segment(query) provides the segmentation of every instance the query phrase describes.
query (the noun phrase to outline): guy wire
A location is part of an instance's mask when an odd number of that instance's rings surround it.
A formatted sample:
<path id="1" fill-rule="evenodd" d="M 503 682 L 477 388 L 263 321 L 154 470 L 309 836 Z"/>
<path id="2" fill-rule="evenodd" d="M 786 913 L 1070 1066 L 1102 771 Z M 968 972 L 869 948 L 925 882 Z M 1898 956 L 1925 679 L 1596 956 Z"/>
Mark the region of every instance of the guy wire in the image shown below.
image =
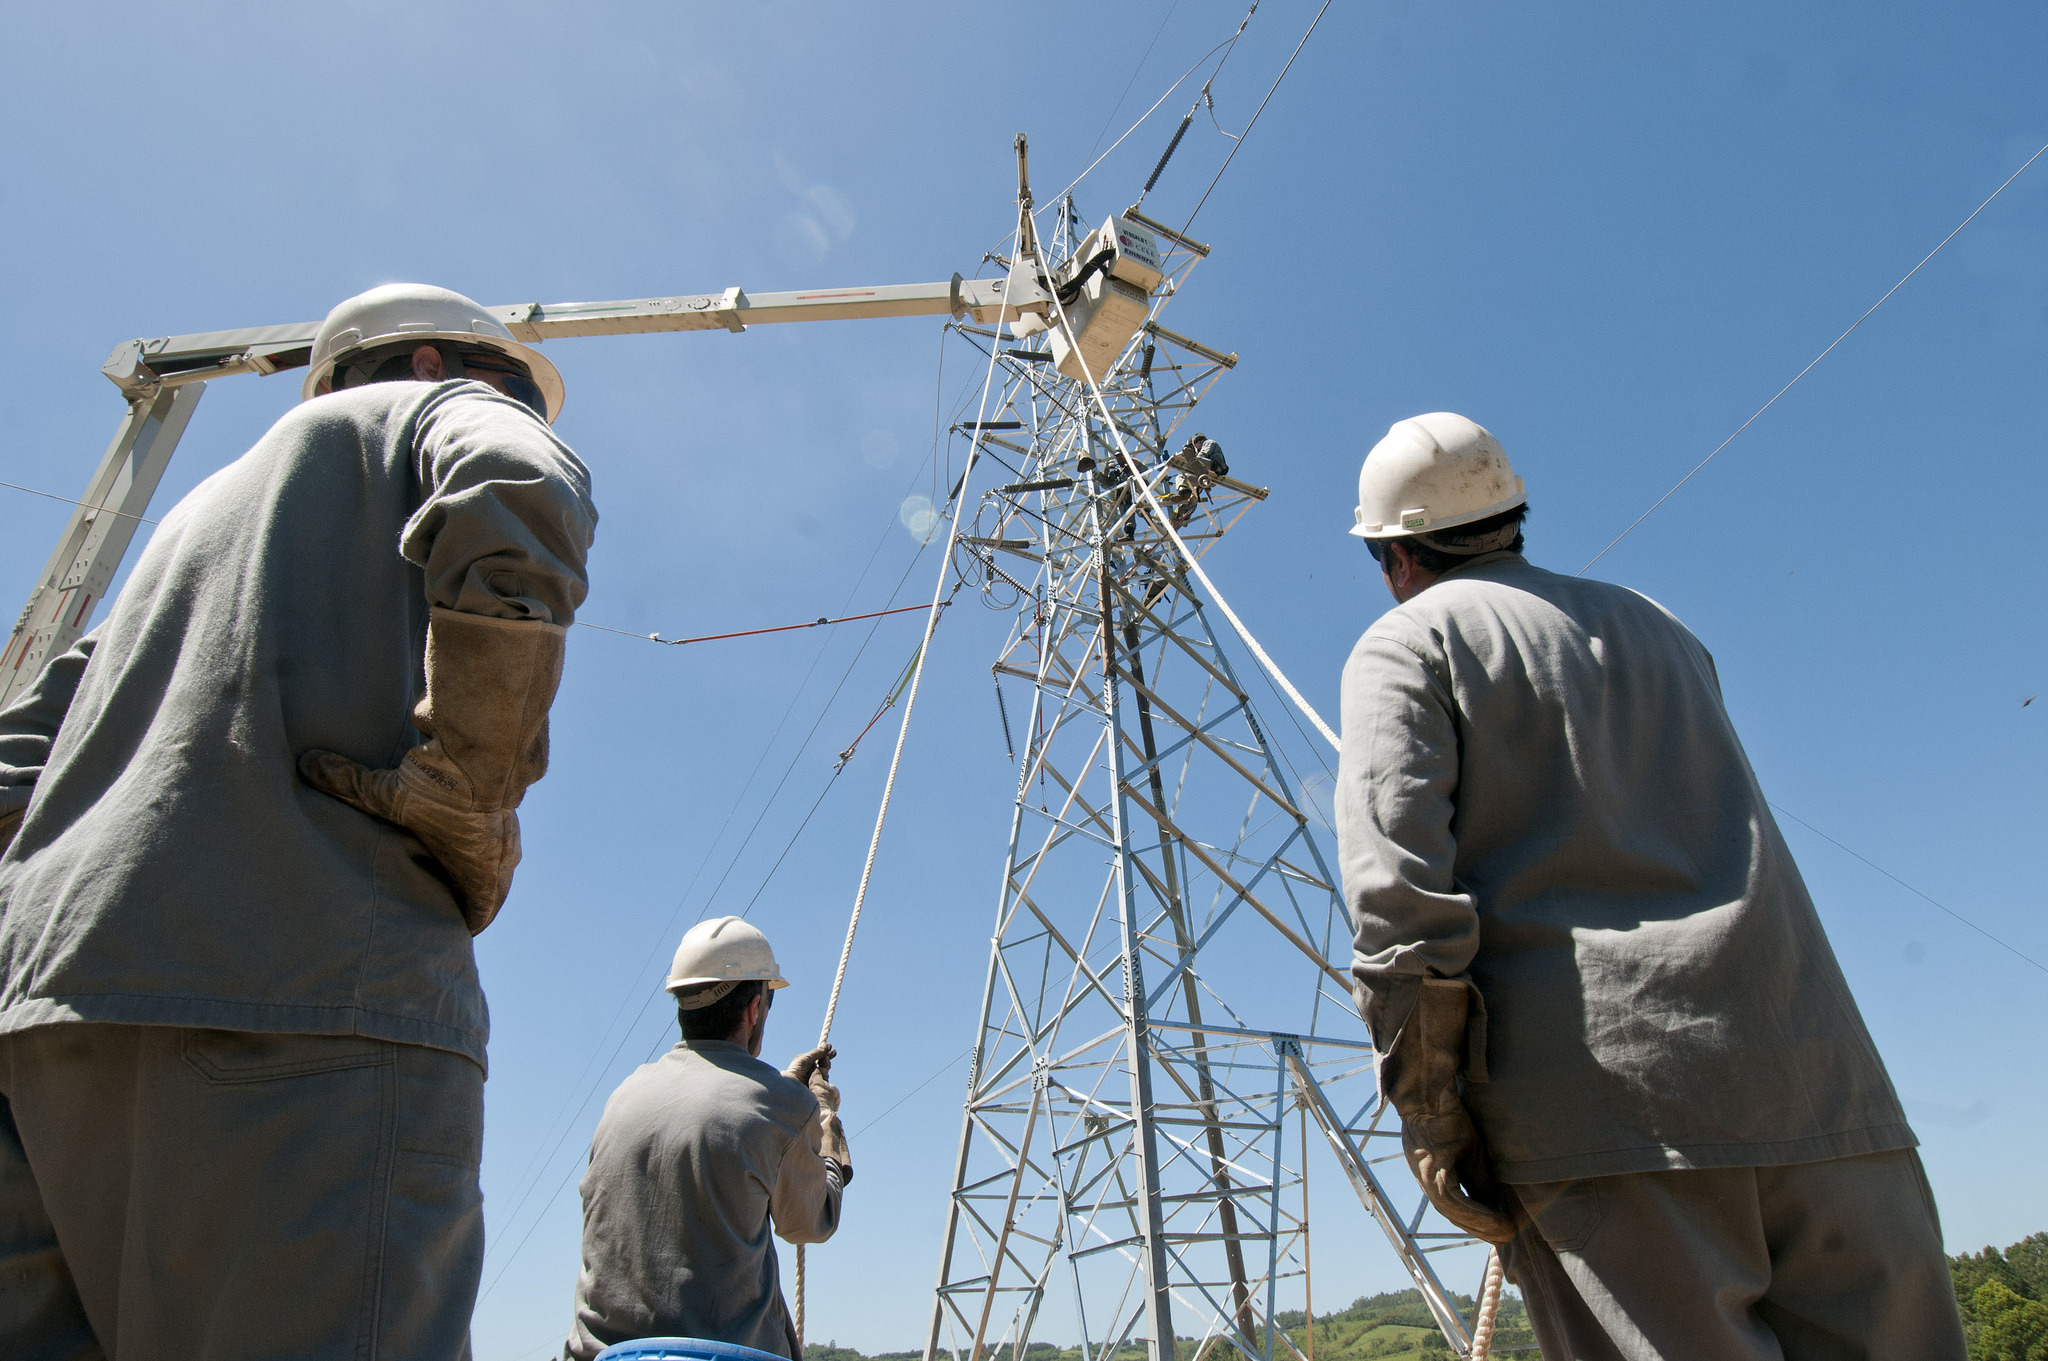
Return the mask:
<path id="1" fill-rule="evenodd" d="M 1575 575 L 1582 576 L 1685 485 L 1822 361 L 1966 227 L 2048 150 L 2048 144 L 2044 144 L 2004 181 L 1940 242 L 1798 373 L 1590 560 Z"/>

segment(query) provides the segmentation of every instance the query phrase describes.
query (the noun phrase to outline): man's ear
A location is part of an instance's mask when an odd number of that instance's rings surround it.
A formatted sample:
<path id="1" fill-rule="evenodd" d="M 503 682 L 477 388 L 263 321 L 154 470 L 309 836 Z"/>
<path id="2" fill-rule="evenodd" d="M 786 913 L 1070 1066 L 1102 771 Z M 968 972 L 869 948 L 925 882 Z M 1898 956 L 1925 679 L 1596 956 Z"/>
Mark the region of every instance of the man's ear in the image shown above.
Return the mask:
<path id="1" fill-rule="evenodd" d="M 438 348 L 430 344 L 423 344 L 414 351 L 411 357 L 413 375 L 416 380 L 427 382 L 440 382 L 446 377 L 446 366 Z"/>
<path id="2" fill-rule="evenodd" d="M 1405 547 L 1392 540 L 1385 542 L 1382 550 L 1384 554 L 1383 573 L 1393 585 L 1405 585 L 1405 577 L 1412 569 L 1413 561 Z"/>

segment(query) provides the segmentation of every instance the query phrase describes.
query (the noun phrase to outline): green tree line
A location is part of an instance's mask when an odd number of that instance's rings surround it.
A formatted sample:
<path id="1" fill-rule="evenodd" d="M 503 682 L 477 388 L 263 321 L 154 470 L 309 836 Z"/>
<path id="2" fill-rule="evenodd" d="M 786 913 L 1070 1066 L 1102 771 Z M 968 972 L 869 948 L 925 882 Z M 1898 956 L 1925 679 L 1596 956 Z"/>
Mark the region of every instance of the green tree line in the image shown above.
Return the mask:
<path id="1" fill-rule="evenodd" d="M 2000 1250 L 1992 1247 L 1948 1259 L 1972 1361 L 2048 1361 L 2048 1232 L 2040 1232 Z M 1317 1316 L 1312 1342 L 1303 1310 L 1280 1313 L 1274 1320 L 1301 1353 L 1318 1361 L 1377 1361 L 1381 1358 L 1450 1356 L 1418 1291 L 1412 1289 L 1359 1298 L 1344 1310 Z M 1504 1297 L 1495 1333 L 1495 1349 L 1533 1355 L 1534 1344 L 1520 1300 Z M 921 1351 L 887 1352 L 871 1356 L 827 1342 L 807 1344 L 804 1361 L 922 1361 Z M 1021 1361 L 1083 1361 L 1081 1349 L 1042 1342 L 1029 1344 Z M 1100 1361 L 1145 1361 L 1145 1347 L 1135 1343 Z M 1471 1298 L 1452 1296 L 1467 1319 L 1473 1315 Z M 1182 1339 L 1182 1356 L 1191 1354 L 1193 1339 Z M 1229 1349 L 1212 1349 L 1220 1361 Z M 993 1361 L 1013 1361 L 1006 1351 Z"/>
<path id="2" fill-rule="evenodd" d="M 1949 1259 L 1972 1361 L 2048 1361 L 2048 1232 L 2041 1231 L 2007 1247 L 2003 1252 L 1988 1246 L 1979 1253 L 1958 1255 Z"/>

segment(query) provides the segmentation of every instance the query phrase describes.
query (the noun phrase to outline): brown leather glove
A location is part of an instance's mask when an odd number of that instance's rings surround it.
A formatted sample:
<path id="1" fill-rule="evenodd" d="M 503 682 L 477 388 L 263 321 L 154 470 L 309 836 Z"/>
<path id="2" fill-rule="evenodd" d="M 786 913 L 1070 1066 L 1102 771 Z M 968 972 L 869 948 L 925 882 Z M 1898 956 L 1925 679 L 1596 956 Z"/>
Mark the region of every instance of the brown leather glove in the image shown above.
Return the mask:
<path id="1" fill-rule="evenodd" d="M 547 763 L 547 717 L 562 671 L 565 629 L 552 623 L 498 619 L 436 608 L 431 613 L 426 653 L 427 692 L 414 711 L 414 725 L 431 740 L 409 751 L 396 769 L 374 770 L 337 753 L 314 749 L 300 756 L 299 771 L 313 787 L 414 833 L 447 872 L 473 936 L 488 926 L 505 900 L 521 851 L 516 809 L 526 788 L 544 775 Z"/>
<path id="2" fill-rule="evenodd" d="M 845 1131 L 838 1115 L 840 1096 L 838 1089 L 826 1079 L 821 1072 L 814 1072 L 807 1085 L 820 1102 L 821 1137 L 819 1155 L 838 1164 L 842 1174 L 842 1186 L 851 1183 L 853 1172 Z"/>
<path id="3" fill-rule="evenodd" d="M 836 1050 L 831 1044 L 822 1044 L 796 1057 L 784 1071 L 784 1075 L 800 1083 L 810 1084 L 814 1071 L 829 1073 L 830 1063 L 836 1056 Z"/>
<path id="4" fill-rule="evenodd" d="M 25 814 L 25 808 L 12 810 L 0 814 L 0 855 L 4 853 L 13 840 Z"/>
<path id="5" fill-rule="evenodd" d="M 1480 1137 L 1459 1095 L 1458 1078 L 1464 1065 L 1471 996 L 1471 985 L 1461 980 L 1425 978 L 1414 1007 L 1381 1065 L 1381 1087 L 1402 1118 L 1404 1151 L 1412 1171 L 1432 1203 L 1453 1224 L 1491 1243 L 1505 1243 L 1516 1235 L 1513 1217 L 1489 1203 L 1494 1184 Z"/>

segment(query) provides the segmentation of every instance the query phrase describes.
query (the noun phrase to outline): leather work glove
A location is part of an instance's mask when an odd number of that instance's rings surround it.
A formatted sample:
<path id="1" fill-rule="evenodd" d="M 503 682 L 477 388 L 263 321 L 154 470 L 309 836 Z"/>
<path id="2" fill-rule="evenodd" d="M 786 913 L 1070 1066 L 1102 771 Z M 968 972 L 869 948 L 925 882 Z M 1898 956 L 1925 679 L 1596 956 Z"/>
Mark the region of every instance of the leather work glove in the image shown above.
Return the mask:
<path id="1" fill-rule="evenodd" d="M 822 1044 L 796 1057 L 784 1071 L 784 1075 L 800 1083 L 809 1085 L 814 1072 L 822 1071 L 828 1073 L 831 1061 L 836 1057 L 836 1050 L 831 1044 Z"/>
<path id="2" fill-rule="evenodd" d="M 845 1131 L 838 1114 L 840 1095 L 838 1089 L 819 1072 L 814 1072 L 807 1085 L 819 1101 L 821 1133 L 819 1152 L 821 1156 L 834 1162 L 841 1168 L 841 1186 L 851 1183 L 853 1172 Z"/>
<path id="3" fill-rule="evenodd" d="M 547 622 L 506 620 L 433 608 L 425 654 L 427 693 L 415 708 L 413 723 L 430 740 L 409 750 L 396 769 L 374 770 L 335 752 L 314 749 L 299 757 L 300 774 L 315 788 L 413 833 L 442 866 L 453 886 L 472 936 L 487 928 L 506 898 L 521 851 L 516 809 L 527 787 L 545 775 L 548 751 L 547 716 L 561 676 L 566 629 Z"/>
<path id="4" fill-rule="evenodd" d="M 13 840 L 25 814 L 25 808 L 12 810 L 0 814 L 0 855 L 4 853 Z"/>
<path id="5" fill-rule="evenodd" d="M 1381 1080 L 1387 1098 L 1402 1118 L 1404 1150 L 1408 1163 L 1432 1204 L 1453 1224 L 1489 1242 L 1503 1244 L 1516 1235 L 1514 1218 L 1479 1197 L 1490 1197 L 1494 1184 L 1479 1135 L 1459 1095 L 1458 1078 L 1464 1062 L 1471 998 L 1471 985 L 1461 980 L 1425 978 L 1412 1012 L 1382 1063 Z"/>

